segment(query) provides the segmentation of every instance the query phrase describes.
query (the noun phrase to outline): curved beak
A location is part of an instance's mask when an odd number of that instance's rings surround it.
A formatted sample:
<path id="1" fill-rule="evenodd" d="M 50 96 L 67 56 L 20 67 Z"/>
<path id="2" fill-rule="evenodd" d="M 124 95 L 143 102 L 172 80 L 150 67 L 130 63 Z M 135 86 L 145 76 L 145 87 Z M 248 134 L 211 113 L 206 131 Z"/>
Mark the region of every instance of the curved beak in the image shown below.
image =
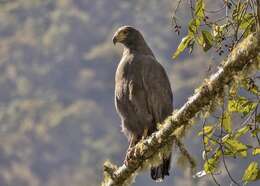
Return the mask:
<path id="1" fill-rule="evenodd" d="M 117 35 L 114 35 L 112 40 L 114 45 L 117 43 Z"/>
<path id="2" fill-rule="evenodd" d="M 117 31 L 114 35 L 112 40 L 115 46 L 116 43 L 121 43 L 125 40 L 126 36 L 123 32 L 122 33 L 120 29 L 119 31 Z"/>

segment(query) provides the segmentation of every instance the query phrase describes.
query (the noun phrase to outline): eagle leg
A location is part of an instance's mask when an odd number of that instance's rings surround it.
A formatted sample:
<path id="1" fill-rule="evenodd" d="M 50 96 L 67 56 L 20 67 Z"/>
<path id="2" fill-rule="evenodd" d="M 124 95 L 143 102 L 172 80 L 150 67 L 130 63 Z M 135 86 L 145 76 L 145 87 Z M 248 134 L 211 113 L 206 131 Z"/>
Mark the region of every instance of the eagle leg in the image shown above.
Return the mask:
<path id="1" fill-rule="evenodd" d="M 135 146 L 138 141 L 137 136 L 132 134 L 130 140 L 128 150 Z"/>
<path id="2" fill-rule="evenodd" d="M 144 140 L 148 135 L 148 128 L 144 128 L 144 131 L 142 136 L 142 140 Z"/>
<path id="3" fill-rule="evenodd" d="M 138 137 L 135 135 L 131 135 L 129 146 L 127 150 L 124 162 L 124 163 L 127 167 L 130 160 L 131 162 L 132 157 L 136 154 L 136 152 L 133 147 L 137 144 L 138 140 Z"/>

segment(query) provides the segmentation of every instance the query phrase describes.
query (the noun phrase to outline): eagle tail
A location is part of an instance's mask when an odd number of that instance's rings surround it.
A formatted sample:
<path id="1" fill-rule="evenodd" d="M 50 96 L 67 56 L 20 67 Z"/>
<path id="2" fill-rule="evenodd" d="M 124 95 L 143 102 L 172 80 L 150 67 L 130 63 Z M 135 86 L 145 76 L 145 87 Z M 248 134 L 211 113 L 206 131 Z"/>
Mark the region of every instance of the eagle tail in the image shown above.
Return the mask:
<path id="1" fill-rule="evenodd" d="M 151 170 L 151 178 L 157 182 L 159 182 L 163 181 L 163 180 L 165 176 L 169 176 L 170 165 L 171 161 L 171 155 L 167 156 L 169 157 L 163 159 L 162 163 L 156 167 L 152 167 Z"/>

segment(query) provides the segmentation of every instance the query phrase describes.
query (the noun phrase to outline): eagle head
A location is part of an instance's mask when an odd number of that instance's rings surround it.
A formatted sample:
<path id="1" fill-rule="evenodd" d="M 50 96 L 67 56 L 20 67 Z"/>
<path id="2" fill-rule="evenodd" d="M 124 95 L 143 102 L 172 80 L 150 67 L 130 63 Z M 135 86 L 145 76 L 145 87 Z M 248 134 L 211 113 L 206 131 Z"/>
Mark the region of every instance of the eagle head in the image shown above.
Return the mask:
<path id="1" fill-rule="evenodd" d="M 119 43 L 124 44 L 122 45 L 128 46 L 132 44 L 137 42 L 138 41 L 143 39 L 142 35 L 141 34 L 138 30 L 133 27 L 129 26 L 122 26 L 116 31 L 112 39 L 114 44 Z"/>

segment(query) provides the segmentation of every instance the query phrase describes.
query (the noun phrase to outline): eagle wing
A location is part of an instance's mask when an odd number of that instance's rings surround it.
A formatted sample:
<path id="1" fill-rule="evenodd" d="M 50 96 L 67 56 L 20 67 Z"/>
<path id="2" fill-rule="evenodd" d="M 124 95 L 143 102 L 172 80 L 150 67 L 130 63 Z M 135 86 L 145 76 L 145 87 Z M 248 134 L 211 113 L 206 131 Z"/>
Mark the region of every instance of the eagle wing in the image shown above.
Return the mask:
<path id="1" fill-rule="evenodd" d="M 134 134 L 137 136 L 143 135 L 144 128 L 150 129 L 148 135 L 156 130 L 156 125 L 158 122 L 162 122 L 165 118 L 171 114 L 173 109 L 172 102 L 172 93 L 170 83 L 166 73 L 164 69 L 160 63 L 158 63 L 154 57 L 150 55 L 135 55 L 133 58 L 129 57 L 124 58 L 124 62 L 123 60 L 118 67 L 116 75 L 116 80 L 115 101 L 117 110 L 121 117 L 123 126 L 123 130 Z"/>
<path id="2" fill-rule="evenodd" d="M 134 56 L 130 55 L 125 55 L 122 59 L 118 67 L 116 74 L 116 78 L 115 99 L 116 108 L 121 118 L 122 122 L 122 126 L 123 132 L 127 135 L 130 142 L 132 146 L 142 138 L 145 129 L 149 129 L 155 126 L 153 121 L 152 114 L 149 109 L 147 97 L 147 93 L 145 90 L 143 82 L 143 68 L 144 66 L 142 62 L 143 60 L 137 55 Z M 135 139 L 130 139 L 133 137 Z"/>
<path id="3" fill-rule="evenodd" d="M 163 67 L 162 66 L 154 57 L 150 56 L 146 56 L 144 59 L 145 61 L 144 74 L 144 78 L 143 82 L 146 93 L 149 110 L 151 110 L 152 115 L 154 120 L 156 123 L 160 123 L 168 116 L 172 113 L 173 109 L 173 99 L 171 87 L 168 77 Z"/>
<path id="4" fill-rule="evenodd" d="M 146 56 L 144 63 L 145 66 L 144 71 L 144 78 L 143 82 L 147 97 L 148 106 L 152 113 L 153 118 L 155 125 L 155 131 L 156 129 L 156 124 L 163 121 L 172 113 L 173 109 L 173 99 L 172 92 L 169 80 L 167 74 L 162 66 L 155 58 L 151 56 Z M 171 149 L 169 149 L 169 153 L 163 154 L 160 164 L 156 166 L 151 167 L 151 177 L 155 180 L 159 180 L 163 179 L 165 175 L 169 175 L 170 166 L 171 158 Z"/>

